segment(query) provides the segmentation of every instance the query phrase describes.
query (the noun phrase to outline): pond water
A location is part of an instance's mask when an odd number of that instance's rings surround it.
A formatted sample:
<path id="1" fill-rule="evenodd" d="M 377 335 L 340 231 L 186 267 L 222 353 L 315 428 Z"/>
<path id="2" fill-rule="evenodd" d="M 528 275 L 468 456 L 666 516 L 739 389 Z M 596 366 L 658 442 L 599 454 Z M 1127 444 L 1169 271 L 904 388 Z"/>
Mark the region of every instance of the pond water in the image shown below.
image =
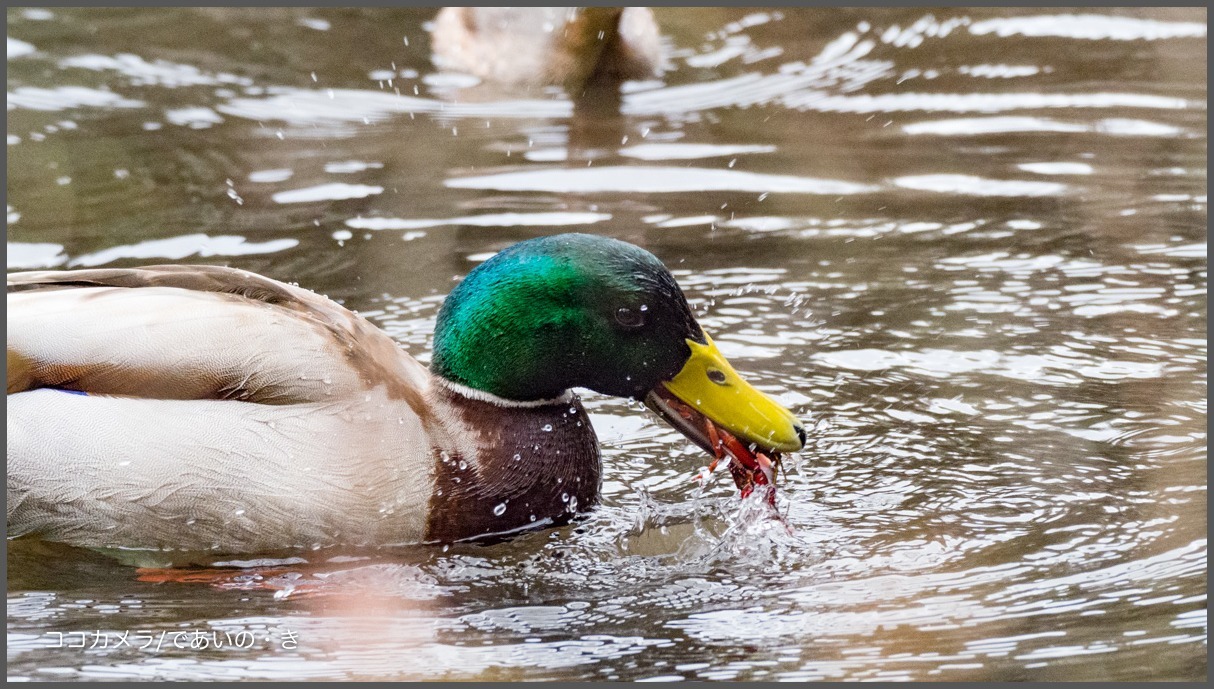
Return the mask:
<path id="1" fill-rule="evenodd" d="M 618 109 L 576 110 L 559 90 L 511 93 L 433 68 L 427 29 L 433 10 L 8 10 L 8 269 L 178 262 L 235 265 L 322 292 L 367 316 L 423 361 L 441 298 L 478 262 L 517 240 L 569 230 L 605 234 L 645 246 L 670 265 L 707 328 L 741 372 L 808 420 L 810 442 L 782 479 L 778 506 L 789 528 L 755 516 L 724 475 L 702 488 L 691 480 L 708 457 L 634 403 L 584 394 L 604 450 L 603 504 L 579 523 L 498 543 L 363 553 L 304 552 L 177 576 L 50 543 L 8 542 L 8 677 L 15 679 L 217 678 L 1199 680 L 1207 676 L 1206 549 L 1206 10 L 716 10 L 656 9 L 670 64 L 660 80 L 625 83 Z"/>

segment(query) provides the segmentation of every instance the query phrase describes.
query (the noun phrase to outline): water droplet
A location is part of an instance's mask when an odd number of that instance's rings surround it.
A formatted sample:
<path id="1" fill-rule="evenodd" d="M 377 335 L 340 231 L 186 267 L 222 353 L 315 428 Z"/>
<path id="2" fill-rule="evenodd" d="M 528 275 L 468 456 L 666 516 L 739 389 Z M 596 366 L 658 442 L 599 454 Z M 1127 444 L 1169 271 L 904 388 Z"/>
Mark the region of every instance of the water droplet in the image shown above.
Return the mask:
<path id="1" fill-rule="evenodd" d="M 535 522 L 536 520 L 536 515 L 532 514 L 531 516 L 530 514 L 530 520 L 531 522 Z"/>
<path id="2" fill-rule="evenodd" d="M 550 432 L 553 430 L 553 426 L 550 424 L 545 424 L 541 429 L 545 432 Z"/>
<path id="3" fill-rule="evenodd" d="M 467 469 L 467 462 L 462 459 L 461 459 L 458 464 L 458 468 L 462 471 Z"/>
<path id="4" fill-rule="evenodd" d="M 576 511 L 578 502 L 576 495 L 569 500 L 569 509 L 572 513 L 572 511 Z"/>
<path id="5" fill-rule="evenodd" d="M 568 494 L 566 493 L 562 493 L 561 496 L 561 500 L 563 503 L 567 503 L 570 499 Z"/>
<path id="6" fill-rule="evenodd" d="M 493 515 L 500 517 L 505 513 L 506 509 L 506 503 L 500 503 L 493 508 Z"/>
<path id="7" fill-rule="evenodd" d="M 243 509 L 238 509 L 233 513 L 237 516 L 241 516 L 244 515 L 246 511 Z"/>
<path id="8" fill-rule="evenodd" d="M 513 460 L 516 461 L 520 461 L 521 459 L 521 454 L 517 453 L 516 452 L 513 456 Z"/>

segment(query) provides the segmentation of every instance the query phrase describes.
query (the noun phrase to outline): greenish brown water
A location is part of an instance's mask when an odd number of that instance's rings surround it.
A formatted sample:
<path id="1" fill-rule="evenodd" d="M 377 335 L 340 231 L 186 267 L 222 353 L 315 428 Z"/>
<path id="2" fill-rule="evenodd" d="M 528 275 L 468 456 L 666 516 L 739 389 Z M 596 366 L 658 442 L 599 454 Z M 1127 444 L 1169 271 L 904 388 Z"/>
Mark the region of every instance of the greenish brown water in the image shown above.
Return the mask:
<path id="1" fill-rule="evenodd" d="M 577 112 L 558 92 L 509 94 L 433 70 L 425 24 L 432 10 L 30 10 L 8 9 L 8 269 L 184 262 L 234 265 L 315 289 L 363 313 L 424 361 L 436 310 L 453 282 L 490 254 L 520 239 L 564 231 L 599 232 L 648 247 L 673 269 L 703 322 L 739 370 L 809 420 L 811 442 L 781 483 L 780 504 L 792 533 L 745 515 L 727 477 L 700 492 L 690 479 L 707 458 L 636 404 L 585 395 L 604 449 L 604 504 L 579 524 L 495 544 L 351 555 L 308 553 L 212 581 L 167 582 L 93 552 L 19 541 L 8 543 L 8 677 L 15 679 L 289 679 L 293 678 L 1199 680 L 1207 676 L 1206 565 L 1206 14 L 1204 10 L 657 10 L 672 65 L 660 81 L 628 84 L 618 113 Z"/>

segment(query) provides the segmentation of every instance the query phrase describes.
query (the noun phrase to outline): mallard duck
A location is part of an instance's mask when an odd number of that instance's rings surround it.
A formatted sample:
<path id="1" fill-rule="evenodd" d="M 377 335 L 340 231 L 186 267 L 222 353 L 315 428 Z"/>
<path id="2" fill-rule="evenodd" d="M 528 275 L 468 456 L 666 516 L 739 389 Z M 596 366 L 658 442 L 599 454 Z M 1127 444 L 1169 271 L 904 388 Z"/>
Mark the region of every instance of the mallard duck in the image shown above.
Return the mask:
<path id="1" fill-rule="evenodd" d="M 8 275 L 7 406 L 8 533 L 88 547 L 249 553 L 335 545 L 364 546 L 459 541 L 559 524 L 598 500 L 601 465 L 597 439 L 574 387 L 642 400 L 710 453 L 732 456 L 734 476 L 743 490 L 773 480 L 771 463 L 804 444 L 804 429 L 792 413 L 742 380 L 699 326 L 673 276 L 653 254 L 623 241 L 582 234 L 563 234 L 519 242 L 477 266 L 446 298 L 437 317 L 431 364 L 424 367 L 367 320 L 318 294 L 240 269 L 183 265 L 16 273 Z"/>
<path id="2" fill-rule="evenodd" d="M 520 87 L 561 85 L 574 97 L 580 97 L 589 83 L 596 80 L 617 84 L 622 80 L 651 78 L 660 74 L 663 56 L 659 33 L 652 11 L 643 7 L 611 7 L 563 8 L 445 7 L 435 18 L 431 32 L 431 40 L 435 63 L 441 67 L 465 72 L 495 83 Z"/>

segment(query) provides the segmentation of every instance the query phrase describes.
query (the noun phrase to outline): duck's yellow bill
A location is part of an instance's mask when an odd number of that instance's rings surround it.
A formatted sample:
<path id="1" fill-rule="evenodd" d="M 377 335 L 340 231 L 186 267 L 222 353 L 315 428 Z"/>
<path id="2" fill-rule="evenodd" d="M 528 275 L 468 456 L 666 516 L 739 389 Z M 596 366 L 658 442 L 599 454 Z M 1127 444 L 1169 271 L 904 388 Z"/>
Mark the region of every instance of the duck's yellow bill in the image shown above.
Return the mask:
<path id="1" fill-rule="evenodd" d="M 710 337 L 705 334 L 706 345 L 687 339 L 692 356 L 678 374 L 664 384 L 670 393 L 740 439 L 770 450 L 782 452 L 794 452 L 802 449 L 804 442 L 804 427 L 790 411 L 742 379 L 720 352 Z"/>

